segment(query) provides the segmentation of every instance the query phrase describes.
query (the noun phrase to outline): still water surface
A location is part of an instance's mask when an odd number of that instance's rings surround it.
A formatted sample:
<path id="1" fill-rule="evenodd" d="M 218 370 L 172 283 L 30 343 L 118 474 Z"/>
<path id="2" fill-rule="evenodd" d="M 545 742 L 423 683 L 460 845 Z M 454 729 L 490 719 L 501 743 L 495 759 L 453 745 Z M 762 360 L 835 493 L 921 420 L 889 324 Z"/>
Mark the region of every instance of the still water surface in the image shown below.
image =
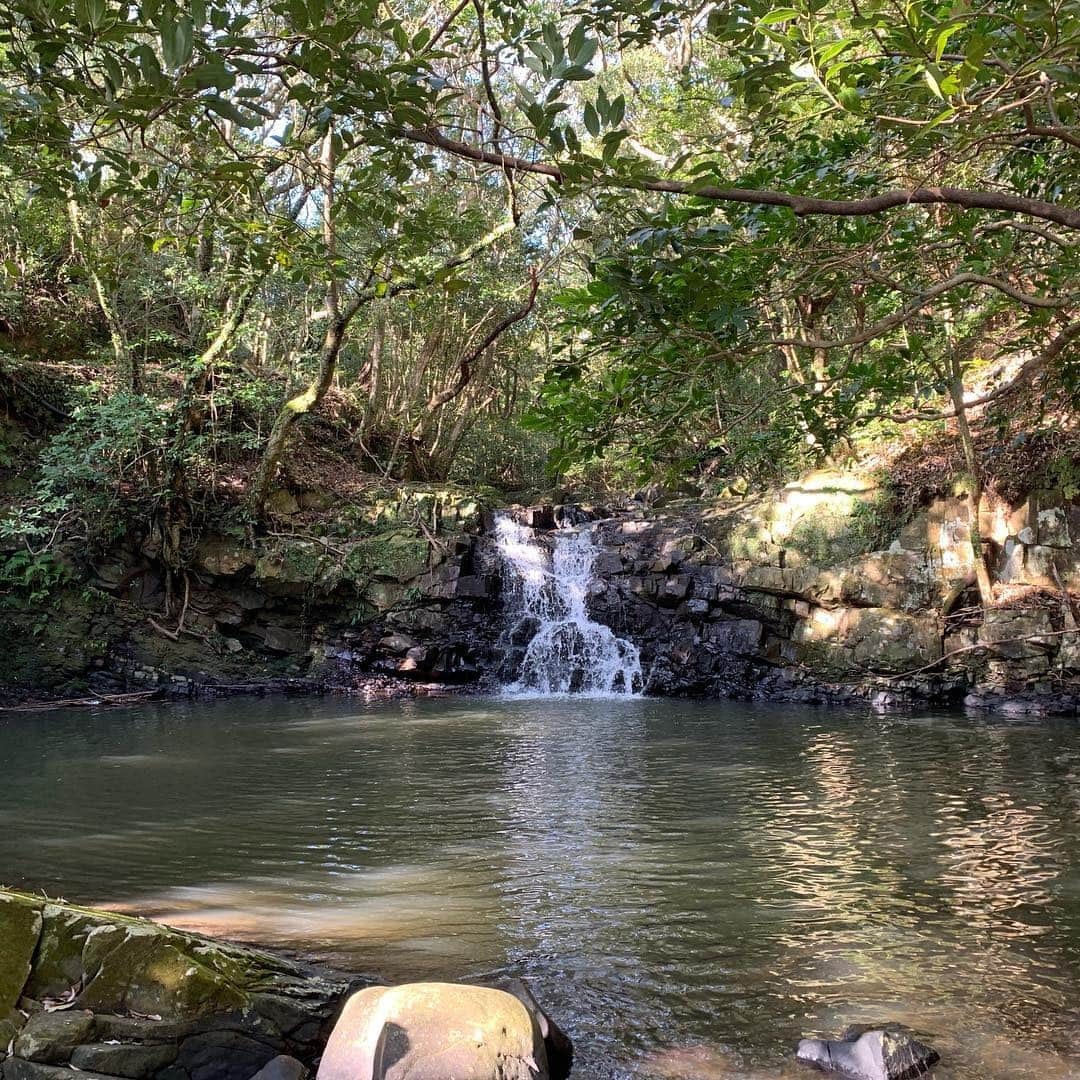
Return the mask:
<path id="1" fill-rule="evenodd" d="M 153 915 L 182 926 L 286 948 L 390 980 L 521 975 L 574 1038 L 583 1079 L 803 1077 L 787 1060 L 800 1035 L 836 1033 L 849 1022 L 904 1021 L 931 1039 L 947 1062 L 935 1075 L 953 1080 L 1057 1080 L 1080 1077 L 1080 729 L 1070 725 L 993 723 L 949 716 L 883 717 L 854 712 L 666 701 L 440 699 L 365 707 L 341 701 L 262 701 L 7 717 L 0 725 L 0 882 Z"/>

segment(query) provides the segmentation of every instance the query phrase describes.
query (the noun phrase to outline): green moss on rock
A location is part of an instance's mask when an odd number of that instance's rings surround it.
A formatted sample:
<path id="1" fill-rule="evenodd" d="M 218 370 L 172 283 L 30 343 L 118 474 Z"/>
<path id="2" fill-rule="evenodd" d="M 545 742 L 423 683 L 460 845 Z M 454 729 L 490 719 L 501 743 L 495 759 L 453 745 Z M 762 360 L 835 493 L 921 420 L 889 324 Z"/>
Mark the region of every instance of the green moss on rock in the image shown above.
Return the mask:
<path id="1" fill-rule="evenodd" d="M 32 898 L 0 893 L 0 1016 L 6 1016 L 16 1005 L 30 976 L 32 959 L 36 950 L 42 929 L 41 902 Z"/>

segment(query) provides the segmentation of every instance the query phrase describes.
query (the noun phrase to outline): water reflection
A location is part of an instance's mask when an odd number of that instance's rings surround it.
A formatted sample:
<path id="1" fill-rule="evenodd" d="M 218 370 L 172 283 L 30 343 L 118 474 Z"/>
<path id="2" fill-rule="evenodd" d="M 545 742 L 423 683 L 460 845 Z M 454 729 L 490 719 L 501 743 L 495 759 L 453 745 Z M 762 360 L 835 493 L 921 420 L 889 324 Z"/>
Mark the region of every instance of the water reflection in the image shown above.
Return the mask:
<path id="1" fill-rule="evenodd" d="M 654 701 L 436 701 L 360 709 L 344 702 L 231 702 L 196 708 L 22 717 L 0 721 L 0 880 L 144 913 L 210 933 L 279 945 L 392 979 L 477 977 L 506 972 L 525 976 L 576 1037 L 583 1076 L 777 1079 L 804 1074 L 784 1058 L 801 1034 L 834 1034 L 850 1022 L 904 1021 L 923 1034 L 946 1056 L 938 1077 L 986 1080 L 1080 1077 L 1080 732 L 1069 726 L 998 725 L 945 717 L 900 718 Z"/>

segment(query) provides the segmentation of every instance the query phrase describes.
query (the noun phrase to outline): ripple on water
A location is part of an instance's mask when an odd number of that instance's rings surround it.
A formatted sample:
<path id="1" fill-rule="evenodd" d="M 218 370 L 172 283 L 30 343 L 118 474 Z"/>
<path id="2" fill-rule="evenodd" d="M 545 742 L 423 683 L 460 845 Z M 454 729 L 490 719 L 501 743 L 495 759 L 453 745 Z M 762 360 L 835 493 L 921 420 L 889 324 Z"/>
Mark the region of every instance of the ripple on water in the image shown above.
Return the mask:
<path id="1" fill-rule="evenodd" d="M 597 1080 L 725 1077 L 770 1080 L 804 1075 L 789 1056 L 801 1034 L 833 1035 L 850 1023 L 902 1020 L 924 1035 L 946 1058 L 938 1080 L 1080 1080 L 1080 731 L 1070 725 L 1000 725 L 941 716 L 893 717 L 690 702 L 439 699 L 357 709 L 354 703 L 281 701 L 229 702 L 177 711 L 152 707 L 96 716 L 60 713 L 0 723 L 0 868 L 7 883 L 146 913 L 205 932 L 283 946 L 391 979 L 523 975 L 579 1044 L 579 1074 Z"/>

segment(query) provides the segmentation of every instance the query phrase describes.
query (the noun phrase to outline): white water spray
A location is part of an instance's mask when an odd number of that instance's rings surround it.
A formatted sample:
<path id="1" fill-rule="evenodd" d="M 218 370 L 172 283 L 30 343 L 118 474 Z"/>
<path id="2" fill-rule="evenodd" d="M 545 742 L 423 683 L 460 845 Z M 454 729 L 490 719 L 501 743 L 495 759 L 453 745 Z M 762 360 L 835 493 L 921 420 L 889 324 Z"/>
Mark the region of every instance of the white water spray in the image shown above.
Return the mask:
<path id="1" fill-rule="evenodd" d="M 555 534 L 552 553 L 535 540 L 533 531 L 504 515 L 496 521 L 496 539 L 507 585 L 509 626 L 505 640 L 520 643 L 531 633 L 516 680 L 505 688 L 509 693 L 540 696 L 572 693 L 593 696 L 633 695 L 641 692 L 643 681 L 638 649 L 630 642 L 617 637 L 609 628 L 589 619 L 586 600 L 595 581 L 592 570 L 598 552 L 588 528 Z"/>

